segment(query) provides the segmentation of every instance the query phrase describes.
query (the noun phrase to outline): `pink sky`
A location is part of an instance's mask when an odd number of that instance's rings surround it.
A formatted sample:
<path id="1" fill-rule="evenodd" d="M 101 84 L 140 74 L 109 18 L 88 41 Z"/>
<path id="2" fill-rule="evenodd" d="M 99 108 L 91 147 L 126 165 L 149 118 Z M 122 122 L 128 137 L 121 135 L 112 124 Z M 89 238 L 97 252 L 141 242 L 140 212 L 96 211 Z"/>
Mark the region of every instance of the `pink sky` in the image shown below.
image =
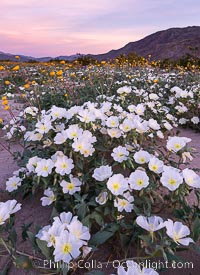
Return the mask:
<path id="1" fill-rule="evenodd" d="M 124 46 L 126 43 L 137 40 L 156 31 L 172 27 L 181 27 L 191 25 L 199 25 L 199 0 L 181 0 L 181 6 L 179 1 L 171 0 L 104 0 L 61 0 L 57 1 L 53 0 L 0 0 L 0 51 L 35 56 L 47 56 L 68 55 L 78 53 L 101 53 Z"/>

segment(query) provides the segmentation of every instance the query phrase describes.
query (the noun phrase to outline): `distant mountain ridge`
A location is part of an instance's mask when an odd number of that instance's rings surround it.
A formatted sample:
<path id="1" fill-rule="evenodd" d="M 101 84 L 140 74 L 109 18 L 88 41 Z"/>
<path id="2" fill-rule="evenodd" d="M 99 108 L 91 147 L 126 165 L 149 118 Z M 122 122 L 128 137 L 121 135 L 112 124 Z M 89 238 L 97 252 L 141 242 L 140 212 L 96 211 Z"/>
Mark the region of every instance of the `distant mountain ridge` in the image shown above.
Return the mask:
<path id="1" fill-rule="evenodd" d="M 128 53 L 135 52 L 138 56 L 148 57 L 149 54 L 153 60 L 174 59 L 179 59 L 187 54 L 195 54 L 200 59 L 200 26 L 192 26 L 194 27 L 178 28 L 173 28 L 162 31 L 157 32 L 146 37 L 138 41 L 129 43 L 123 47 L 117 50 L 112 50 L 107 53 L 98 55 L 90 55 L 94 58 L 96 58 L 99 60 L 103 60 L 112 59 L 117 57 L 122 54 L 127 55 Z M 192 50 L 191 48 L 195 49 L 197 50 Z"/>
<path id="2" fill-rule="evenodd" d="M 123 47 L 119 49 L 110 51 L 106 53 L 97 55 L 89 54 L 86 56 L 90 56 L 98 60 L 106 60 L 113 59 L 121 55 L 126 55 L 134 51 L 138 56 L 148 57 L 149 54 L 153 60 L 157 60 L 170 59 L 174 60 L 179 59 L 184 56 L 188 54 L 192 55 L 196 57 L 200 58 L 200 26 L 191 26 L 183 28 L 172 28 L 154 33 L 142 39 L 135 42 L 130 42 Z M 49 57 L 45 57 L 37 58 L 29 56 L 20 55 L 20 61 L 26 62 L 31 60 L 43 62 L 46 62 L 52 59 L 64 60 L 73 61 L 79 57 L 84 55 L 75 54 L 77 55 L 63 56 L 59 56 L 55 58 Z M 0 51 L 0 60 L 9 60 L 14 61 L 16 60 L 15 55 L 11 54 L 4 53 Z"/>

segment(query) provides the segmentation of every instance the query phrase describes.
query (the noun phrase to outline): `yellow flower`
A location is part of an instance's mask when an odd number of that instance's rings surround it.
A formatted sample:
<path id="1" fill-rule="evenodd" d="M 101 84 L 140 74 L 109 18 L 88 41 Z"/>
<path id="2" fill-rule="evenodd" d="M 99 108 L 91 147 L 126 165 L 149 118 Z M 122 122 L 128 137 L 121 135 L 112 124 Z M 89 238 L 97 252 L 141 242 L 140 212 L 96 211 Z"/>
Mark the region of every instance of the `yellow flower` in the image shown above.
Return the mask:
<path id="1" fill-rule="evenodd" d="M 32 85 L 35 85 L 36 83 L 37 82 L 33 80 L 32 83 Z"/>
<path id="2" fill-rule="evenodd" d="M 25 94 L 23 94 L 19 95 L 23 98 L 25 97 Z"/>
<path id="3" fill-rule="evenodd" d="M 8 104 L 8 100 L 3 100 L 2 103 L 2 105 L 7 105 Z"/>
<path id="4" fill-rule="evenodd" d="M 0 71 L 2 71 L 6 69 L 2 66 L 0 66 Z"/>
<path id="5" fill-rule="evenodd" d="M 66 97 L 68 97 L 68 94 L 66 93 L 63 95 Z"/>
<path id="6" fill-rule="evenodd" d="M 153 81 L 154 83 L 158 83 L 158 79 L 154 79 Z"/>
<path id="7" fill-rule="evenodd" d="M 4 108 L 4 110 L 9 110 L 10 108 L 7 104 Z"/>
<path id="8" fill-rule="evenodd" d="M 57 71 L 56 75 L 58 76 L 62 76 L 63 72 L 64 71 L 60 70 L 58 71 Z"/>
<path id="9" fill-rule="evenodd" d="M 11 82 L 7 80 L 3 83 L 5 83 L 5 85 L 9 85 L 10 83 Z"/>
<path id="10" fill-rule="evenodd" d="M 7 100 L 7 96 L 3 96 L 2 99 L 3 100 Z"/>
<path id="11" fill-rule="evenodd" d="M 20 58 L 17 54 L 15 57 L 16 59 L 20 59 Z"/>
<path id="12" fill-rule="evenodd" d="M 59 64 L 65 64 L 65 61 L 63 60 L 59 62 L 61 63 Z"/>
<path id="13" fill-rule="evenodd" d="M 24 87 L 26 89 L 27 89 L 31 86 L 29 84 L 25 84 Z"/>
<path id="14" fill-rule="evenodd" d="M 106 64 L 106 61 L 101 61 L 101 64 Z"/>
<path id="15" fill-rule="evenodd" d="M 2 124 L 3 120 L 4 119 L 0 118 L 0 124 Z"/>
<path id="16" fill-rule="evenodd" d="M 14 67 L 13 70 L 14 71 L 18 71 L 20 69 L 19 65 L 18 65 Z"/>
<path id="17" fill-rule="evenodd" d="M 55 72 L 53 71 L 51 71 L 50 74 L 50 76 L 55 76 Z"/>

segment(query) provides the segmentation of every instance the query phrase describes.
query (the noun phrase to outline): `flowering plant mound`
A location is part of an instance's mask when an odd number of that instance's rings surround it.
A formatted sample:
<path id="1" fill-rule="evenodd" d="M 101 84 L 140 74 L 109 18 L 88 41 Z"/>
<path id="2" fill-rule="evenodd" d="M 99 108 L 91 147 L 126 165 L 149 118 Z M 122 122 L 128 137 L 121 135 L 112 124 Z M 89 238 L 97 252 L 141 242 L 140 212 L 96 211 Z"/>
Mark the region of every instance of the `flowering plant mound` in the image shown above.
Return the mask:
<path id="1" fill-rule="evenodd" d="M 33 232 L 28 231 L 27 235 L 36 250 L 41 252 L 47 259 L 60 263 L 75 263 L 81 258 L 89 257 L 91 253 L 100 248 L 102 244 L 113 241 L 121 248 L 121 257 L 128 258 L 133 257 L 139 263 L 140 257 L 147 258 L 162 257 L 166 260 L 177 260 L 176 253 L 179 249 L 199 249 L 196 243 L 200 233 L 200 210 L 198 204 L 200 196 L 200 178 L 198 171 L 187 168 L 187 164 L 194 156 L 193 151 L 189 146 L 191 139 L 179 136 L 175 131 L 176 127 L 185 123 L 190 120 L 194 125 L 198 125 L 198 117 L 195 109 L 191 117 L 185 118 L 187 108 L 192 108 L 193 98 L 199 98 L 199 87 L 190 87 L 190 91 L 174 86 L 171 75 L 162 74 L 159 81 L 164 84 L 157 85 L 157 81 L 152 81 L 153 72 L 149 71 L 142 76 L 128 81 L 123 80 L 123 73 L 118 72 L 118 77 L 114 74 L 117 79 L 107 92 L 101 95 L 98 89 L 95 99 L 74 101 L 73 95 L 68 101 L 65 107 L 55 105 L 43 109 L 36 104 L 30 105 L 11 120 L 9 124 L 4 126 L 8 140 L 19 139 L 24 148 L 20 161 L 21 168 L 17 171 L 6 182 L 6 190 L 14 195 L 20 193 L 26 196 L 42 190 L 41 205 L 45 207 L 52 207 L 52 219 L 50 224 Z M 141 271 L 139 266 L 130 267 L 127 262 L 127 270 L 121 267 L 117 270 L 118 274 L 129 274 Z M 196 197 L 193 205 L 188 204 L 187 197 L 192 191 Z M 157 271 L 143 269 L 144 274 L 158 274 Z M 137 248 L 137 254 L 132 255 L 132 247 Z M 60 267 L 56 272 L 61 272 Z M 88 87 L 84 86 L 81 91 Z"/>

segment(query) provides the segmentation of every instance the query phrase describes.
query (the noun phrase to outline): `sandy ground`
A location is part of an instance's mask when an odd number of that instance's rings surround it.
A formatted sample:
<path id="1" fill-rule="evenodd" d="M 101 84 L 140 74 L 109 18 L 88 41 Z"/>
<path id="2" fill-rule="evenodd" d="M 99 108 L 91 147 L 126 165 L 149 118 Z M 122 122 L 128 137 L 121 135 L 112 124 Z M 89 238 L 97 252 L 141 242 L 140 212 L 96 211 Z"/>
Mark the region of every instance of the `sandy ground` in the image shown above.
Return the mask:
<path id="1" fill-rule="evenodd" d="M 21 224 L 26 223 L 33 222 L 42 226 L 47 225 L 50 217 L 51 209 L 48 207 L 42 207 L 39 198 L 39 193 L 36 197 L 28 198 L 22 201 L 18 197 L 18 201 L 21 201 L 23 205 L 22 210 L 16 214 L 16 224 L 17 232 L 21 235 Z M 0 144 L 0 201 L 5 201 L 9 196 L 1 190 L 5 190 L 5 183 L 7 178 L 12 175 L 12 172 L 16 170 L 17 166 L 11 155 Z M 194 266 L 194 269 L 177 269 L 173 270 L 171 269 L 164 272 L 163 274 L 170 275 L 200 275 L 200 266 L 199 255 L 194 252 L 183 253 L 181 253 L 188 262 L 192 262 Z M 192 141 L 190 145 L 196 149 L 197 154 L 195 159 L 191 163 L 191 168 L 200 168 L 200 133 L 195 133 L 195 131 L 188 129 L 181 129 L 181 136 L 191 137 Z M 42 273 L 34 270 L 25 271 L 17 269 L 13 266 L 12 266 L 8 274 L 11 275 L 30 275 L 40 274 Z M 31 247 L 23 242 L 19 236 L 18 243 L 18 250 L 31 254 Z M 0 106 L 0 116 L 9 122 L 10 118 L 8 112 L 3 110 L 2 106 Z M 8 257 L 4 257 L 0 256 L 0 272 L 3 267 L 8 261 Z M 14 143 L 11 147 L 12 152 L 20 150 L 19 146 Z M 0 130 L 0 143 L 6 144 L 3 136 L 3 132 L 4 131 Z"/>

